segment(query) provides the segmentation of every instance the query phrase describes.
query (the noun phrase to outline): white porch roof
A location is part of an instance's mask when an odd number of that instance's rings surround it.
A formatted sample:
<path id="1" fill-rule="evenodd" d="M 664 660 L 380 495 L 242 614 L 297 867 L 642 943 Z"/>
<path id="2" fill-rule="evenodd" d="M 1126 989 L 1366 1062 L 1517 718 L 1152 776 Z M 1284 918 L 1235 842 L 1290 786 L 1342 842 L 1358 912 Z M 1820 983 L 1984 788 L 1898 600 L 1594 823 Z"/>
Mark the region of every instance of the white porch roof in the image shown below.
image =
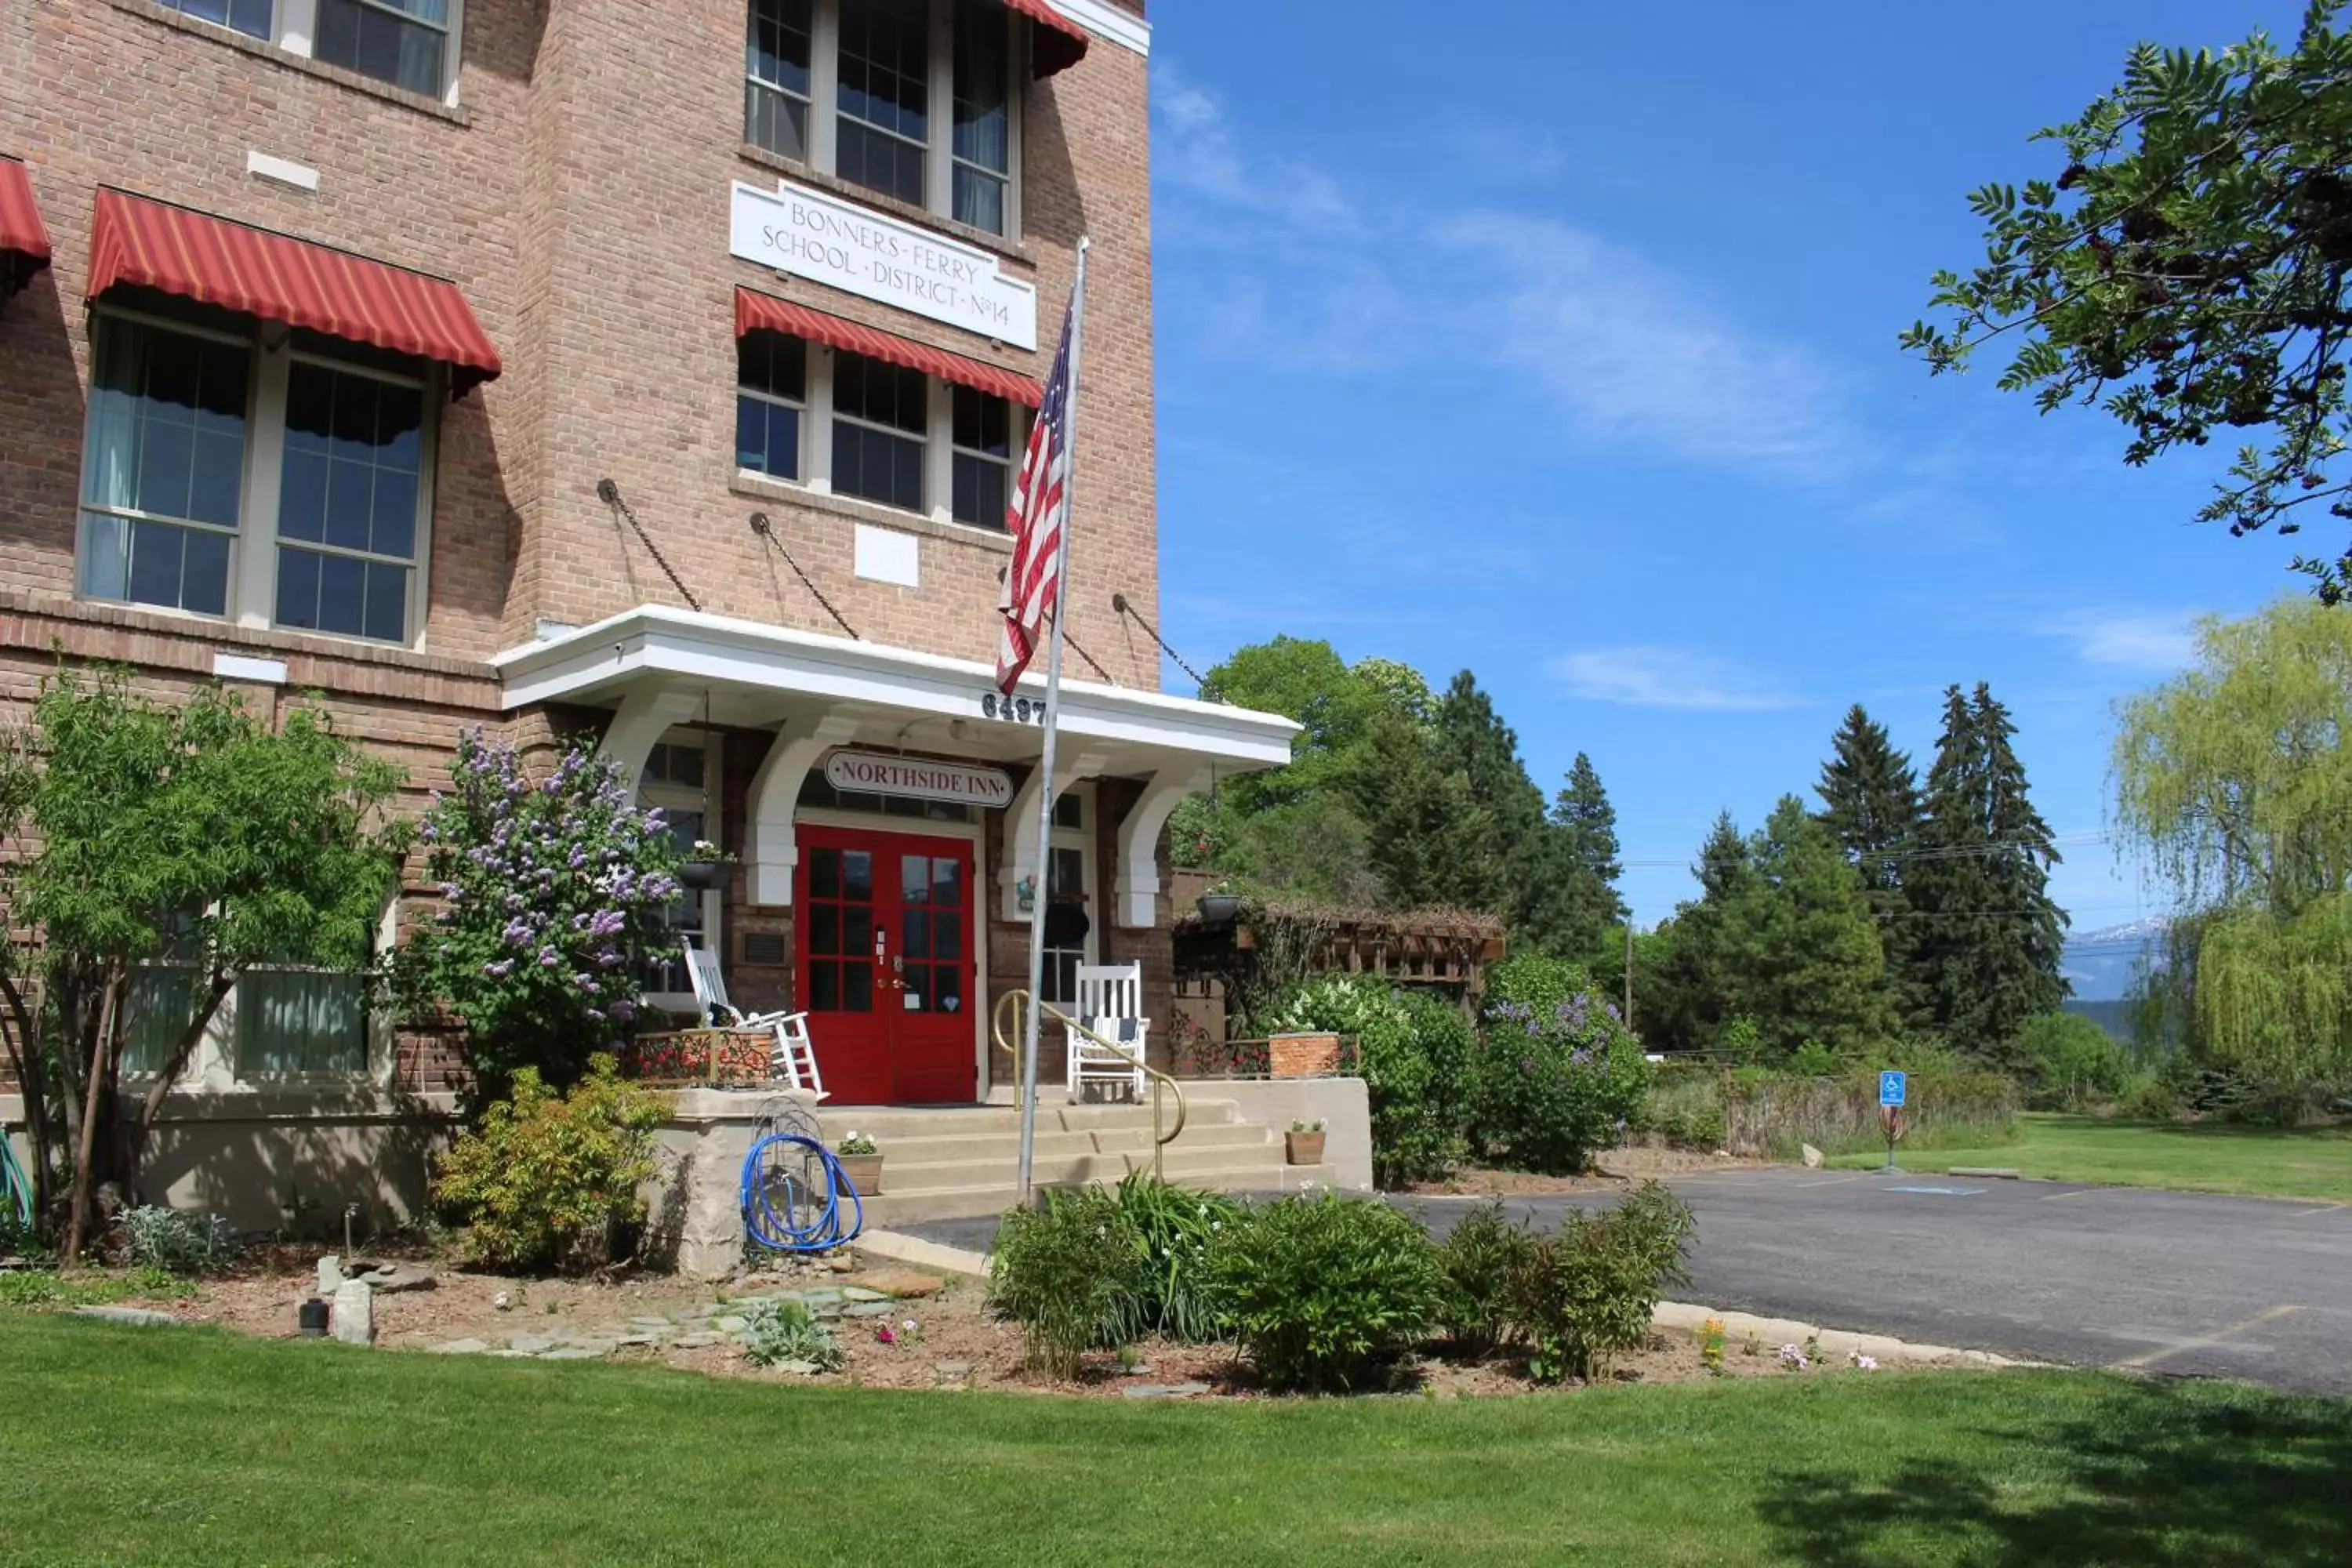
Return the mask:
<path id="1" fill-rule="evenodd" d="M 776 728 L 777 736 L 752 787 L 750 841 L 742 847 L 754 904 L 787 905 L 797 852 L 792 819 L 807 771 L 830 749 L 856 742 L 987 762 L 1033 762 L 1042 754 L 1043 671 L 1032 669 L 1011 705 L 996 694 L 992 665 L 664 606 L 646 605 L 494 656 L 509 710 L 548 701 L 616 709 L 604 748 L 635 770 L 667 728 L 700 718 L 736 728 Z M 1120 826 L 1117 878 L 1118 924 L 1151 926 L 1159 886 L 1153 848 L 1169 814 L 1184 795 L 1206 790 L 1215 775 L 1285 765 L 1299 726 L 1283 716 L 1070 678 L 1065 668 L 1056 762 L 1056 794 L 1084 777 L 1118 776 L 1147 780 L 1145 793 Z M 1038 780 L 1034 773 L 1005 814 L 1011 838 L 1002 880 L 1006 919 L 1013 918 L 1013 869 L 1034 860 Z"/>

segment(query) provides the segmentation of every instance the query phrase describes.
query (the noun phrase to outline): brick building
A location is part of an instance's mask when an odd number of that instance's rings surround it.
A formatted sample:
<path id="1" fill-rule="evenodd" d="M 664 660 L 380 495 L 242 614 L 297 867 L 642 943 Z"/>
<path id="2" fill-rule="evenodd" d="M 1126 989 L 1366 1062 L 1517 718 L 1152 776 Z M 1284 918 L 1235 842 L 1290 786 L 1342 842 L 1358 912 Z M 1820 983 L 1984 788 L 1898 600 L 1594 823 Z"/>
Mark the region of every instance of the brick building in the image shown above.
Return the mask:
<path id="1" fill-rule="evenodd" d="M 739 1004 L 807 1007 L 835 1101 L 971 1101 L 1007 1081 L 985 1038 L 991 994 L 1024 980 L 1043 668 L 1013 703 L 992 690 L 1004 496 L 1059 330 L 1082 234 L 1092 240 L 1054 892 L 1084 900 L 1091 929 L 1049 964 L 1141 960 L 1152 1013 L 1171 1016 L 1165 820 L 1214 774 L 1286 760 L 1286 721 L 1160 693 L 1146 21 L 1136 0 L 11 0 L 0 31 L 0 703 L 29 697 L 55 657 L 126 661 L 158 692 L 222 679 L 266 712 L 315 691 L 350 731 L 404 765 L 416 793 L 445 780 L 456 734 L 477 723 L 529 745 L 592 729 L 681 825 L 739 858 L 727 886 L 680 901 L 680 938 L 717 951 Z M 456 1064 L 430 1042 L 394 1042 L 342 977 L 289 973 L 249 981 L 196 1062 L 192 1090 L 299 1117 L 444 1090 Z M 682 964 L 649 968 L 647 994 L 685 1005 Z"/>

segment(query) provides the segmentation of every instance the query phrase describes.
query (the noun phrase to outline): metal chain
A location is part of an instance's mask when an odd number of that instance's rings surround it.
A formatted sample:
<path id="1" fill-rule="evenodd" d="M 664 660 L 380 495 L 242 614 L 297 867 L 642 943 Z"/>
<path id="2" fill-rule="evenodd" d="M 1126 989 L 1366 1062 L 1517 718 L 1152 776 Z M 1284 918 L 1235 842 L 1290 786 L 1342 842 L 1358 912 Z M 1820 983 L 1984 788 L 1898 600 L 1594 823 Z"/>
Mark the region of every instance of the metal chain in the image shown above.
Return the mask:
<path id="1" fill-rule="evenodd" d="M 763 512 L 753 512 L 750 518 L 750 525 L 785 563 L 829 616 L 854 639 L 862 640 L 860 636 L 834 605 L 782 545 L 768 515 Z"/>
<path id="2" fill-rule="evenodd" d="M 702 608 L 698 599 L 687 587 L 624 500 L 614 479 L 606 478 L 599 480 L 596 489 L 598 498 L 614 510 L 636 534 L 655 562 L 693 611 L 699 613 Z"/>
<path id="3" fill-rule="evenodd" d="M 1113 594 L 1112 604 L 1115 611 L 1132 618 L 1167 656 L 1193 679 L 1206 700 L 1220 700 L 1212 683 L 1197 670 L 1161 637 L 1158 630 L 1137 611 L 1123 593 Z"/>

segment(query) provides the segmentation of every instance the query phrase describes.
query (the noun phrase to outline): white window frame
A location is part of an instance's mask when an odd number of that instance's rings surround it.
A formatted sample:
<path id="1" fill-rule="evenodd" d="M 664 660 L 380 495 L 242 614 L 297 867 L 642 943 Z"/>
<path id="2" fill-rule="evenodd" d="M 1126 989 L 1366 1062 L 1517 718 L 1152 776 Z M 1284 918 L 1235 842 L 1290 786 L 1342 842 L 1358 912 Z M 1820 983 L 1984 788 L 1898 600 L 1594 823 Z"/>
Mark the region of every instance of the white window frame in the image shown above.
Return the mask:
<path id="1" fill-rule="evenodd" d="M 954 56 L 956 7 L 971 0 L 929 0 L 929 42 L 927 87 L 927 140 L 919 143 L 897 132 L 859 121 L 863 127 L 924 150 L 924 200 L 916 206 L 966 231 L 1017 244 L 1022 233 L 1023 113 L 1029 61 L 1025 18 L 1005 5 L 1008 125 L 1004 228 L 1000 235 L 960 221 L 954 216 Z M 839 97 L 840 0 L 812 0 L 811 53 L 805 167 L 837 179 L 837 126 L 843 114 Z M 746 43 L 744 144 L 760 146 L 750 139 L 750 83 L 798 100 L 800 96 L 750 73 L 748 44 L 754 0 L 743 0 Z M 803 162 L 761 147 L 763 155 Z M 869 193 L 898 204 L 900 199 L 881 192 Z"/>
<path id="2" fill-rule="evenodd" d="M 992 525 L 954 517 L 954 458 L 961 457 L 1002 468 L 1008 504 L 1012 494 L 1012 482 L 1018 460 L 1015 455 L 1024 449 L 1024 431 L 1019 405 L 1009 399 L 998 399 L 1009 405 L 1007 453 L 1002 459 L 988 452 L 959 445 L 954 440 L 953 398 L 957 388 L 943 383 L 949 401 L 946 422 L 948 458 L 943 475 L 944 514 L 948 520 L 968 527 L 988 527 Z M 982 396 L 993 395 L 979 392 Z"/>
<path id="3" fill-rule="evenodd" d="M 1003 535 L 1003 524 L 971 523 L 953 516 L 953 459 L 958 453 L 994 462 L 992 458 L 954 445 L 953 383 L 927 375 L 928 426 L 922 436 L 835 411 L 834 374 L 836 350 L 811 339 L 806 343 L 805 401 L 797 406 L 737 384 L 738 395 L 750 395 L 799 409 L 801 420 L 802 476 L 792 479 L 738 466 L 738 479 L 752 482 L 782 485 L 820 495 L 840 495 L 844 500 L 884 512 L 926 518 L 935 523 Z M 833 423 L 836 420 L 924 442 L 923 492 L 920 505 L 912 511 L 837 490 L 833 476 Z M 1024 451 L 1034 410 L 1010 398 L 1010 451 Z M 1012 473 L 1017 470 L 1018 457 L 1008 458 L 1008 496 Z"/>
<path id="4" fill-rule="evenodd" d="M 292 348 L 292 330 L 277 323 L 261 323 L 254 336 L 240 335 L 145 311 L 100 303 L 91 317 L 92 374 L 97 362 L 97 340 L 115 321 L 246 347 L 253 356 L 238 524 L 232 539 L 225 616 L 90 595 L 83 584 L 89 542 L 79 517 L 92 511 L 137 519 L 143 515 L 129 509 L 93 506 L 81 498 L 88 489 L 87 455 L 92 447 L 98 400 L 87 397 L 84 437 L 85 471 L 77 483 L 76 597 L 87 602 L 259 630 L 274 629 L 279 540 L 278 526 L 284 458 L 288 384 L 295 361 L 420 391 L 425 416 L 419 441 L 419 472 L 411 590 L 406 595 L 404 637 L 395 642 L 314 628 L 282 629 L 373 646 L 423 649 L 430 584 L 431 537 L 443 373 L 433 367 L 422 377 L 406 376 L 335 356 Z M 291 547 L 384 563 L 394 559 L 305 541 L 287 541 Z M 206 525 L 156 516 L 152 521 L 206 530 Z"/>
<path id="5" fill-rule="evenodd" d="M 1080 949 L 1079 963 L 1089 966 L 1100 963 L 1101 921 L 1096 900 L 1095 834 L 1097 805 L 1096 786 L 1092 781 L 1078 781 L 1062 792 L 1062 798 L 1076 798 L 1080 803 L 1080 826 L 1075 828 L 1055 826 L 1050 835 L 1050 850 L 1072 849 L 1081 856 L 1080 888 L 1087 896 L 1082 905 L 1089 925 Z M 1047 896 L 1051 893 L 1049 858 Z M 1064 1005 L 1075 998 L 1063 998 Z"/>
<path id="6" fill-rule="evenodd" d="M 807 483 L 814 462 L 810 436 L 812 427 L 811 412 L 814 405 L 815 363 L 821 345 L 803 340 L 794 340 L 803 343 L 803 395 L 799 402 L 762 389 L 743 384 L 739 368 L 737 389 L 738 397 L 748 397 L 773 407 L 790 409 L 796 416 L 798 424 L 796 448 L 799 473 L 790 476 L 779 475 L 761 468 L 740 468 L 741 473 L 781 483 Z"/>
<path id="7" fill-rule="evenodd" d="M 698 747 L 704 752 L 705 785 L 700 789 L 639 777 L 635 798 L 640 808 L 658 807 L 667 812 L 689 811 L 704 815 L 704 837 L 717 843 L 723 809 L 721 764 L 723 761 L 721 737 L 717 731 L 679 725 L 665 731 L 656 743 L 677 749 Z M 700 889 L 694 894 L 701 900 L 701 947 L 719 954 L 724 973 L 727 952 L 723 928 L 725 896 L 723 889 Z M 690 989 L 683 993 L 640 993 L 639 1004 L 667 1013 L 696 1014 L 701 1005 Z"/>
<path id="8" fill-rule="evenodd" d="M 291 55 L 316 59 L 319 0 L 272 0 L 268 36 L 261 40 Z M 463 45 L 464 15 L 467 0 L 449 0 L 450 12 L 446 32 L 441 89 L 432 96 L 449 108 L 458 107 Z M 182 0 L 161 0 L 164 6 L 202 24 L 251 40 L 253 34 L 182 10 Z M 372 0 L 357 0 L 364 7 L 387 11 L 413 24 L 431 27 L 431 23 Z M 387 80 L 381 85 L 397 91 L 408 91 Z"/>

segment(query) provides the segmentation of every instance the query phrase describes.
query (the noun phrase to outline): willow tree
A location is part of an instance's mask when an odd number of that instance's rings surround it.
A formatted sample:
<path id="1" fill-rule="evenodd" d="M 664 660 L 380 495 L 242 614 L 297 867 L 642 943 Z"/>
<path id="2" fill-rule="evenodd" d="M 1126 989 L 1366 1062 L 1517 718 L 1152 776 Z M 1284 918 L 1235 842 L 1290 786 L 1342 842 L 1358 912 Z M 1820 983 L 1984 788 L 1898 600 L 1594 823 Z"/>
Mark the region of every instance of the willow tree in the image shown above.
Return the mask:
<path id="1" fill-rule="evenodd" d="M 2309 602 L 2284 601 L 2244 621 L 2202 623 L 2195 667 L 2124 705 L 2115 752 L 2118 825 L 2135 840 L 2145 863 L 2178 897 L 2172 973 L 2191 1037 L 2212 1058 L 2284 1086 L 2309 1085 L 2352 1076 L 2352 616 Z"/>

